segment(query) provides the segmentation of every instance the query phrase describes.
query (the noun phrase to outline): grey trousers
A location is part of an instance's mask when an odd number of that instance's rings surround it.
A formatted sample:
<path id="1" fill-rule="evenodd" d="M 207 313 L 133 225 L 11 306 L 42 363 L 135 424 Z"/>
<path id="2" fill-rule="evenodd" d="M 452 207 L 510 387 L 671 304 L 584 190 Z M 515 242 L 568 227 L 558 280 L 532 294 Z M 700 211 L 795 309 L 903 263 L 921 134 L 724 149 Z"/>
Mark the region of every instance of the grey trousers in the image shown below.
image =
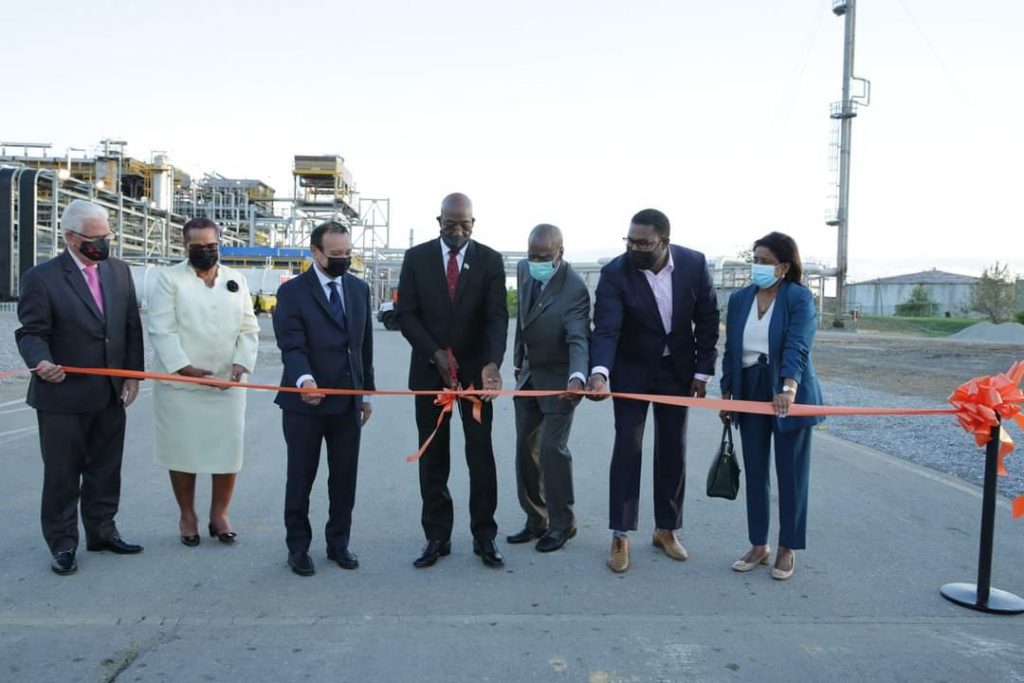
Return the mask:
<path id="1" fill-rule="evenodd" d="M 561 405 L 553 403 L 562 399 L 539 399 L 532 397 L 514 398 L 517 432 L 516 467 L 518 496 L 521 506 L 527 517 L 526 526 L 535 533 L 550 530 L 566 530 L 575 524 L 573 509 L 574 501 L 572 474 L 572 456 L 567 444 L 575 410 L 563 401 Z M 553 407 L 560 412 L 550 412 Z"/>

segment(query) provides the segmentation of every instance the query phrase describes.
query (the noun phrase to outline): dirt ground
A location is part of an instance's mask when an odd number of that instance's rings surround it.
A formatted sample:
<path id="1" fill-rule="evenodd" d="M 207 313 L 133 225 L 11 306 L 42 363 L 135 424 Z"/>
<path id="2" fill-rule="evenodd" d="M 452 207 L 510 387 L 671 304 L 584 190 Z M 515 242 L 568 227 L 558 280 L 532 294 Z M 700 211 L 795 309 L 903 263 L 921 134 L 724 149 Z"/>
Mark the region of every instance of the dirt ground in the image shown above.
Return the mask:
<path id="1" fill-rule="evenodd" d="M 911 396 L 924 399 L 932 397 L 941 404 L 962 383 L 974 377 L 1004 372 L 1017 360 L 1024 360 L 1024 345 L 1014 345 L 958 341 L 946 338 L 927 338 L 879 334 L 820 331 L 814 345 L 813 357 L 819 377 L 898 396 Z"/>

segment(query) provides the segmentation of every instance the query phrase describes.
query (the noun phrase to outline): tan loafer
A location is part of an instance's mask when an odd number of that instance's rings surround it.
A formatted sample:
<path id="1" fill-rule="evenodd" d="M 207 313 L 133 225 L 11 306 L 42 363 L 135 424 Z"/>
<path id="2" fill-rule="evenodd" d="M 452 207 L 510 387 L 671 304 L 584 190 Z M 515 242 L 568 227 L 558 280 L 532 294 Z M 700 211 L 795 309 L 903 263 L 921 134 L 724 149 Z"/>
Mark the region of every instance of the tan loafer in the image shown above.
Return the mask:
<path id="1" fill-rule="evenodd" d="M 688 554 L 686 550 L 678 540 L 674 532 L 670 531 L 655 531 L 652 542 L 654 546 L 664 551 L 667 556 L 674 560 L 680 561 L 684 561 L 688 559 Z"/>
<path id="2" fill-rule="evenodd" d="M 613 572 L 620 573 L 626 572 L 629 567 L 630 562 L 629 557 L 629 542 L 628 538 L 613 537 L 610 554 L 607 563 L 608 566 Z"/>
<path id="3" fill-rule="evenodd" d="M 743 573 L 751 571 L 761 565 L 768 565 L 770 559 L 771 551 L 770 547 L 766 547 L 765 551 L 761 557 L 753 560 L 748 560 L 746 556 L 738 560 L 730 566 L 735 571 Z"/>
<path id="4" fill-rule="evenodd" d="M 792 556 L 792 564 L 788 570 L 781 569 L 777 566 L 778 558 L 776 560 L 776 565 L 772 567 L 771 574 L 772 578 L 778 580 L 787 580 L 792 576 L 795 570 L 795 553 Z"/>

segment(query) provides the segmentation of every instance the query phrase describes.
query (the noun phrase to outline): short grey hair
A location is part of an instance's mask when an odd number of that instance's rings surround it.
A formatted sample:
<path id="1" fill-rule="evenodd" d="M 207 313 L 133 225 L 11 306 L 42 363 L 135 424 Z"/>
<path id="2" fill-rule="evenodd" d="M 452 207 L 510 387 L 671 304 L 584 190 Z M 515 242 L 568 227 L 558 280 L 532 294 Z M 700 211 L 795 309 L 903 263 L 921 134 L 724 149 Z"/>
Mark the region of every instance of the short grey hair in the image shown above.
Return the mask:
<path id="1" fill-rule="evenodd" d="M 109 221 L 109 213 L 105 208 L 93 202 L 76 198 L 66 206 L 61 215 L 60 225 L 63 230 L 81 233 L 86 221 L 91 220 L 98 220 Z"/>

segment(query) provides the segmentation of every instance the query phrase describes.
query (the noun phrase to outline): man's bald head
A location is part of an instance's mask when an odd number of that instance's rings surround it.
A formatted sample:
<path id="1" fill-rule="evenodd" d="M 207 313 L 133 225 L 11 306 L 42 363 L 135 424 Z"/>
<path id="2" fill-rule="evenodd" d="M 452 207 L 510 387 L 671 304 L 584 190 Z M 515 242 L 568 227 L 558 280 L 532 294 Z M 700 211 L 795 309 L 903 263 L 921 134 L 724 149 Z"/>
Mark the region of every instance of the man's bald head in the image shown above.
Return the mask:
<path id="1" fill-rule="evenodd" d="M 472 202 L 466 195 L 459 193 L 453 193 L 446 196 L 442 201 L 440 214 L 437 218 L 439 224 L 441 238 L 451 249 L 460 250 L 470 238 L 475 221 L 473 215 Z"/>
<path id="2" fill-rule="evenodd" d="M 443 217 L 447 214 L 453 214 L 457 213 L 461 214 L 466 213 L 472 217 L 472 202 L 467 195 L 460 193 L 451 193 L 442 200 L 441 209 L 441 216 Z"/>
<path id="3" fill-rule="evenodd" d="M 547 261 L 560 261 L 563 253 L 563 239 L 561 230 L 556 226 L 549 224 L 539 224 L 531 230 L 528 240 L 528 260 L 536 262 Z"/>
<path id="4" fill-rule="evenodd" d="M 539 224 L 533 228 L 530 233 L 528 241 L 529 245 L 535 245 L 546 247 L 553 247 L 556 251 L 563 246 L 563 238 L 561 230 L 556 226 L 549 224 Z"/>

